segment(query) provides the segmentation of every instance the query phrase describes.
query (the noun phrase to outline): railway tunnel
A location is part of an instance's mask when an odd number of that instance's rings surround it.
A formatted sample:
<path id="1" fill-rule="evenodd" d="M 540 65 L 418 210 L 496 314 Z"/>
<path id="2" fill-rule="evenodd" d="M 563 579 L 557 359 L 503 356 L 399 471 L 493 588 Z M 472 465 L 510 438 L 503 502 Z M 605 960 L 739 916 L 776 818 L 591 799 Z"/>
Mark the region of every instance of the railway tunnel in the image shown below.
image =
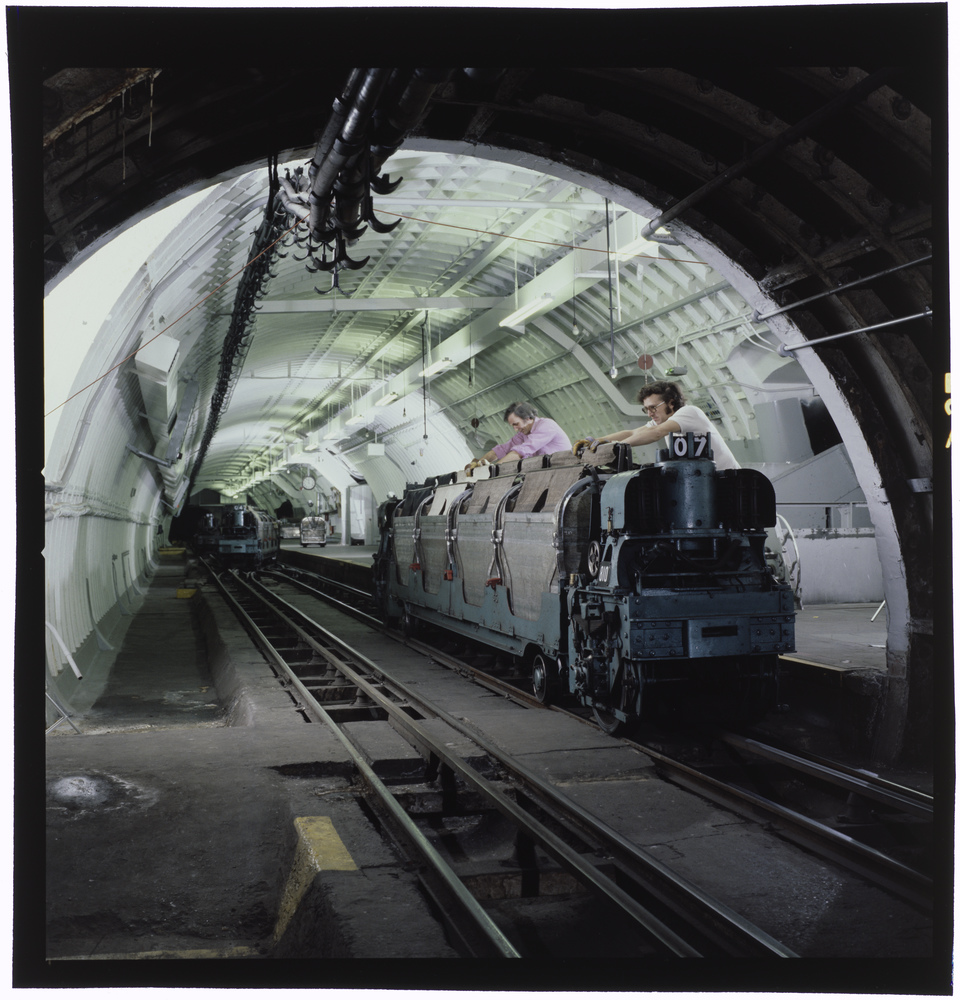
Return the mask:
<path id="1" fill-rule="evenodd" d="M 225 70 L 200 58 L 114 69 L 102 51 L 80 61 L 63 38 L 101 22 L 101 12 L 35 8 L 8 15 L 16 190 L 43 201 L 43 246 L 23 233 L 28 207 L 16 201 L 16 263 L 41 280 L 17 285 L 16 356 L 27 350 L 27 329 L 43 327 L 43 437 L 46 721 L 52 725 L 82 687 L 81 675 L 155 569 L 160 550 L 187 538 L 192 511 L 233 503 L 328 520 L 331 545 L 375 544 L 377 504 L 409 483 L 450 472 L 509 436 L 502 414 L 512 401 L 528 400 L 576 439 L 645 423 L 635 393 L 651 379 L 670 379 L 715 422 L 741 465 L 759 469 L 775 483 L 779 520 L 770 542 L 802 605 L 870 605 L 886 623 L 882 668 L 869 674 L 875 700 L 866 735 L 873 756 L 889 763 L 929 763 L 945 737 L 941 710 L 951 702 L 948 520 L 949 348 L 945 213 L 945 4 L 871 7 L 871 46 L 856 42 L 866 9 L 758 10 L 735 20 L 737 57 L 718 60 L 705 40 L 733 13 L 707 10 L 693 38 L 674 11 L 591 12 L 598 30 L 687 39 L 675 66 L 646 66 L 619 41 L 602 65 L 579 66 L 569 35 L 584 12 L 550 12 L 549 36 L 565 38 L 548 64 L 472 68 L 356 70 L 344 61 L 260 63 L 251 55 Z M 747 59 L 772 32 L 809 58 Z M 423 22 L 383 10 L 377 30 L 407 40 Z M 324 14 L 331 35 L 349 36 L 358 15 L 342 9 Z M 233 11 L 223 30 L 241 36 L 255 22 Z M 503 34 L 477 15 L 477 47 Z M 42 155 L 22 146 L 42 122 Z M 505 23 L 531 29 L 530 15 L 513 12 Z M 134 31 L 136 11 L 108 13 Z M 32 60 L 54 28 L 58 41 Z M 160 36 L 174 26 L 158 15 Z"/>

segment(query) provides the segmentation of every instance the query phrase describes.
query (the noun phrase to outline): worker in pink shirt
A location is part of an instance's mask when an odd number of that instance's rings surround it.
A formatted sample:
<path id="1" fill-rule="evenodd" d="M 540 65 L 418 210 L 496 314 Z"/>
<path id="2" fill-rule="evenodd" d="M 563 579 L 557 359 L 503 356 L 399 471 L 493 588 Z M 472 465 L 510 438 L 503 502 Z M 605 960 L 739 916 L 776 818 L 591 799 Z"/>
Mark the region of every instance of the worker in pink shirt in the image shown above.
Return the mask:
<path id="1" fill-rule="evenodd" d="M 516 432 L 510 440 L 491 449 L 479 459 L 474 459 L 465 467 L 467 471 L 494 462 L 508 462 L 524 457 L 541 455 L 570 450 L 571 444 L 567 435 L 553 419 L 539 417 L 535 408 L 528 401 L 510 404 L 504 415 L 504 419 Z"/>

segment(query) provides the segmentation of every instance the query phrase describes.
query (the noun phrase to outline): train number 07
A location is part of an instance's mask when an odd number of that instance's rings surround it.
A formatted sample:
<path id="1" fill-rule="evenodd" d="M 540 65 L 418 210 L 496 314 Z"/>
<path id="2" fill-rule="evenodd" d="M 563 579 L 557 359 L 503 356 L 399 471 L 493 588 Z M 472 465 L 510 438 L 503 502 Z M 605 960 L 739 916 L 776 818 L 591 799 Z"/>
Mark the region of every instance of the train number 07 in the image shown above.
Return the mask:
<path id="1" fill-rule="evenodd" d="M 708 437 L 705 435 L 675 435 L 673 438 L 673 455 L 678 458 L 687 457 L 688 453 L 693 457 L 702 457 L 707 448 Z M 691 446 L 690 441 L 692 441 L 692 453 L 690 450 Z"/>

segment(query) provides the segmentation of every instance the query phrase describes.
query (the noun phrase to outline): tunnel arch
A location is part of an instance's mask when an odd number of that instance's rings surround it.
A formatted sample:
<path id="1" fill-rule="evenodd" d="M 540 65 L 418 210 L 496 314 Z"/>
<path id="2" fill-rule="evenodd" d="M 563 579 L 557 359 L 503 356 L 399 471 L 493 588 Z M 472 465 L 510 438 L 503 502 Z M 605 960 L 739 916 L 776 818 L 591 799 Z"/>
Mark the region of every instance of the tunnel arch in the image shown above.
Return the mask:
<path id="1" fill-rule="evenodd" d="M 566 70 L 559 67 L 509 70 L 483 88 L 454 83 L 439 92 L 416 137 L 426 146 L 461 149 L 531 164 L 552 164 L 555 175 L 592 177 L 651 214 L 668 209 L 783 132 L 862 83 L 865 95 L 764 165 L 731 179 L 670 223 L 669 228 L 718 267 L 757 309 L 772 311 L 827 290 L 832 291 L 946 248 L 933 218 L 939 182 L 930 151 L 938 81 L 936 66 L 920 67 L 912 48 L 894 74 L 877 80 L 873 69 L 719 68 Z M 770 320 L 791 341 L 794 329 L 808 343 L 843 330 L 845 339 L 801 349 L 798 361 L 837 415 L 870 503 L 890 594 L 891 640 L 888 646 L 888 718 L 877 741 L 898 754 L 912 731 L 925 724 L 933 682 L 929 665 L 935 598 L 931 558 L 936 536 L 929 485 L 945 423 L 933 403 L 945 357 L 944 290 L 934 284 L 934 264 L 922 263 L 848 292 L 839 292 Z M 155 165 L 136 144 L 145 139 L 146 125 L 132 126 L 123 139 L 135 151 L 135 170 L 126 191 L 110 194 L 108 159 L 120 140 L 103 138 L 101 165 L 60 179 L 51 167 L 48 197 L 63 203 L 83 182 L 102 192 L 71 224 L 69 211 L 56 216 L 58 252 L 73 238 L 76 254 L 47 252 L 47 281 L 52 282 L 131 217 L 193 185 L 236 175 L 260 157 L 265 137 L 286 139 L 316 129 L 326 109 L 299 110 L 270 125 L 251 116 L 241 130 L 225 110 L 255 96 L 266 80 L 280 94 L 292 94 L 304 81 L 296 72 L 243 71 L 229 83 L 195 69 L 183 81 L 164 69 L 173 86 L 163 111 L 172 122 L 201 121 L 207 132 L 196 148 L 166 149 Z M 937 312 L 891 330 L 853 332 L 911 314 L 921 314 L 936 301 Z M 203 83 L 208 115 L 190 106 Z M 340 82 L 340 69 L 329 74 L 331 93 Z"/>

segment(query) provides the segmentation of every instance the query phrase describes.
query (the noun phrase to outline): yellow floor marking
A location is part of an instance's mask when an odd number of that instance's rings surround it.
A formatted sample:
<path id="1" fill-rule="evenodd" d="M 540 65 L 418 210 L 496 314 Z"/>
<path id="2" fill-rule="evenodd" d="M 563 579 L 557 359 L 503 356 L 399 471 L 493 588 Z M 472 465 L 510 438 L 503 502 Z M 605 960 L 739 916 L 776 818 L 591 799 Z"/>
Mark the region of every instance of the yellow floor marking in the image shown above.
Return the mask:
<path id="1" fill-rule="evenodd" d="M 274 943 L 280 940 L 308 888 L 319 871 L 354 871 L 358 868 L 336 831 L 330 818 L 325 816 L 295 818 L 294 824 L 298 837 L 294 860 L 280 904 L 274 935 Z"/>

